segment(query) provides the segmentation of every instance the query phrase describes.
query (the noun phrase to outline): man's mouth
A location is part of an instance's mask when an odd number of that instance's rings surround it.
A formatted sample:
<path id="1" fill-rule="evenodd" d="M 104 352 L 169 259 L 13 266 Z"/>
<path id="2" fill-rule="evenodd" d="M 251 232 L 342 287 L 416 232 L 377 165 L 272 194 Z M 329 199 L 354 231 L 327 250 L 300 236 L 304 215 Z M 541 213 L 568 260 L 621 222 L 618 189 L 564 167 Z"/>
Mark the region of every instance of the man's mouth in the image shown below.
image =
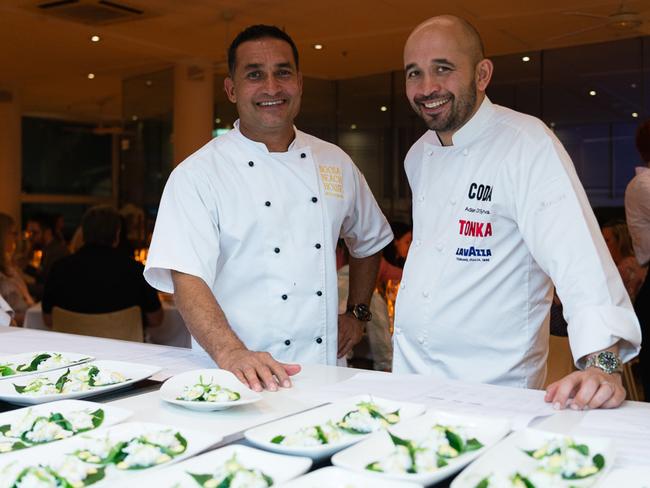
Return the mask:
<path id="1" fill-rule="evenodd" d="M 422 105 L 427 109 L 435 109 L 445 104 L 451 100 L 451 97 L 448 97 L 448 98 L 433 100 L 432 101 L 422 102 Z"/>
<path id="2" fill-rule="evenodd" d="M 283 99 L 278 99 L 274 100 L 269 100 L 258 102 L 255 104 L 261 107 L 270 107 L 284 104 L 287 102 Z"/>

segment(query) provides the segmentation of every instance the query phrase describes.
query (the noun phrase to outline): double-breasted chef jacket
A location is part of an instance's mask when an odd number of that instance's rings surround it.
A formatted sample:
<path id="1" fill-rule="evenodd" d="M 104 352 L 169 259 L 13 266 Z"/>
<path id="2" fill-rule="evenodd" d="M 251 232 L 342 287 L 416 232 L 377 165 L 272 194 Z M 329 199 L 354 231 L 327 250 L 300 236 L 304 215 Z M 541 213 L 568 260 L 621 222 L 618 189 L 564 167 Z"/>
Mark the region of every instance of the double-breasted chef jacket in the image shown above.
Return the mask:
<path id="1" fill-rule="evenodd" d="M 427 131 L 409 151 L 404 165 L 413 194 L 413 237 L 396 304 L 393 371 L 438 374 L 449 378 L 533 388 L 543 387 L 548 347 L 548 328 L 553 282 L 564 306 L 573 356 L 581 367 L 586 355 L 603 349 L 620 340 L 622 358 L 627 361 L 638 353 L 641 339 L 638 321 L 567 152 L 552 132 L 540 120 L 493 104 L 486 97 L 476 114 L 453 135 L 453 146 L 442 146 L 434 131 Z"/>
<path id="2" fill-rule="evenodd" d="M 183 162 L 172 172 L 164 190 L 145 269 L 145 277 L 151 285 L 165 292 L 174 292 L 170 269 L 199 277 L 210 287 L 233 330 L 250 350 L 267 351 L 280 361 L 308 363 L 336 364 L 338 303 L 335 249 L 339 236 L 344 238 L 352 256 L 362 258 L 378 252 L 392 240 L 392 233 L 364 178 L 348 156 L 338 147 L 297 130 L 295 139 L 286 153 L 269 152 L 264 144 L 252 141 L 243 136 L 236 122 L 234 129 L 214 139 Z"/>

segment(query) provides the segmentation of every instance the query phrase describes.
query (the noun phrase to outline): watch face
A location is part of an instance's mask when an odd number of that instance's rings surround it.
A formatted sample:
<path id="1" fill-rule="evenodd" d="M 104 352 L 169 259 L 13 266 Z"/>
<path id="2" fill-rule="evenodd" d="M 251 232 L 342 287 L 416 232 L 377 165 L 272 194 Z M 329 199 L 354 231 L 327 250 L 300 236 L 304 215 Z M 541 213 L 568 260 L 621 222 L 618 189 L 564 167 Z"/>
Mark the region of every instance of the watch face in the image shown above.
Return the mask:
<path id="1" fill-rule="evenodd" d="M 371 321 L 372 315 L 368 306 L 364 304 L 358 304 L 353 307 L 352 312 L 356 319 L 360 321 L 366 321 L 364 322 Z"/>
<path id="2" fill-rule="evenodd" d="M 614 353 L 607 351 L 601 352 L 598 356 L 598 362 L 602 367 L 605 371 L 610 372 L 616 371 L 620 365 L 620 361 L 618 357 Z"/>

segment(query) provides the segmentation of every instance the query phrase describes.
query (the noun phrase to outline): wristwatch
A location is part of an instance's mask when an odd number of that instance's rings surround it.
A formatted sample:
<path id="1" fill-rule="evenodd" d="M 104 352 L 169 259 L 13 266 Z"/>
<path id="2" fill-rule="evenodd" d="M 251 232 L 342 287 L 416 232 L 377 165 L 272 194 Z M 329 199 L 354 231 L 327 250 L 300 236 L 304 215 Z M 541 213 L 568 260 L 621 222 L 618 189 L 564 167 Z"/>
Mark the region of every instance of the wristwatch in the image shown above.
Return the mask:
<path id="1" fill-rule="evenodd" d="M 368 305 L 364 304 L 351 304 L 347 306 L 346 313 L 350 313 L 351 312 L 354 317 L 358 320 L 364 322 L 368 322 L 372 320 L 372 313 L 371 313 Z"/>
<path id="2" fill-rule="evenodd" d="M 609 374 L 621 372 L 622 363 L 620 357 L 615 353 L 608 351 L 604 351 L 599 353 L 588 356 L 585 365 L 585 369 L 591 367 L 597 367 Z"/>

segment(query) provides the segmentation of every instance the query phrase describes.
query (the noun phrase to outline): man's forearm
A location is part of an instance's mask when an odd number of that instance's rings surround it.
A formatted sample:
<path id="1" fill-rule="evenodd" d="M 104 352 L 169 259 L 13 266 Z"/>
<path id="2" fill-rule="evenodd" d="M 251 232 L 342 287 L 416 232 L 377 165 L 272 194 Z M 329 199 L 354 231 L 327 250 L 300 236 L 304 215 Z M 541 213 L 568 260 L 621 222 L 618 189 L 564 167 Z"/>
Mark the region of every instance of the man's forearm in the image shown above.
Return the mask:
<path id="1" fill-rule="evenodd" d="M 221 352 L 246 347 L 236 335 L 229 325 L 224 313 L 207 284 L 201 278 L 171 270 L 175 291 L 174 295 L 175 303 L 179 310 L 184 321 L 192 335 L 218 364 Z"/>
<path id="2" fill-rule="evenodd" d="M 358 304 L 363 303 L 369 305 L 375 287 L 381 256 L 379 252 L 373 255 L 363 258 L 358 258 L 350 257 L 349 289 L 348 304 Z"/>

